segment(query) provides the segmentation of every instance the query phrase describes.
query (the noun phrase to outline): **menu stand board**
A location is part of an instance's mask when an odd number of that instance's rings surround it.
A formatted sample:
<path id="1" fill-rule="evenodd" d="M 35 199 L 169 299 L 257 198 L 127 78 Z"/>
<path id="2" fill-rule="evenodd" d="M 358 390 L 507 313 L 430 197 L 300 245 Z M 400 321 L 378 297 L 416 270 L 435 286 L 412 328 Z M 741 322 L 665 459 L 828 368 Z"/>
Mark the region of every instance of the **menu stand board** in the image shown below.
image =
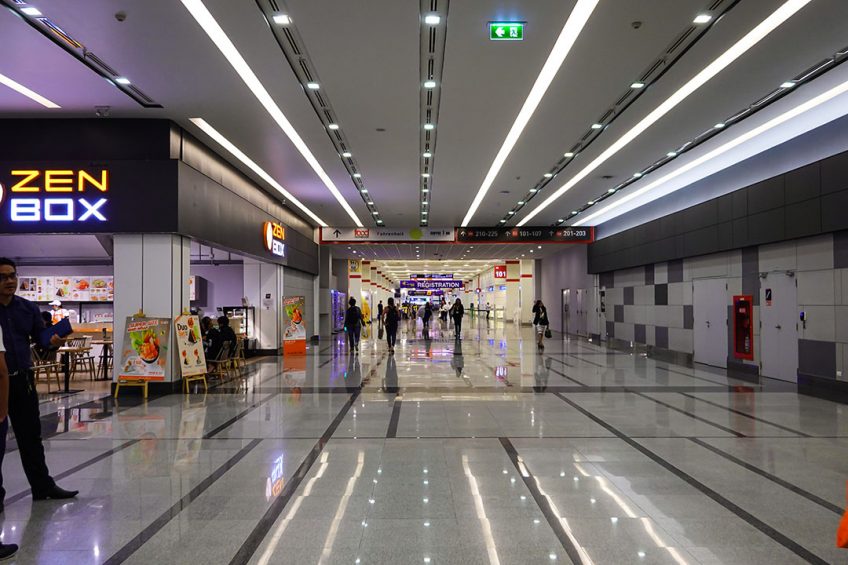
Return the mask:
<path id="1" fill-rule="evenodd" d="M 303 318 L 303 314 L 305 307 L 305 296 L 293 296 L 291 297 L 283 297 L 284 325 L 283 344 L 283 351 L 284 355 L 305 355 L 306 351 L 306 333 L 305 322 Z"/>
<path id="2" fill-rule="evenodd" d="M 121 361 L 118 373 L 118 381 L 165 381 L 169 373 L 170 368 L 168 347 L 172 321 L 168 318 L 128 317 L 122 346 Z"/>
<path id="3" fill-rule="evenodd" d="M 174 321 L 181 373 L 184 378 L 199 375 L 204 375 L 208 372 L 201 338 L 199 318 L 195 315 L 179 315 Z"/>

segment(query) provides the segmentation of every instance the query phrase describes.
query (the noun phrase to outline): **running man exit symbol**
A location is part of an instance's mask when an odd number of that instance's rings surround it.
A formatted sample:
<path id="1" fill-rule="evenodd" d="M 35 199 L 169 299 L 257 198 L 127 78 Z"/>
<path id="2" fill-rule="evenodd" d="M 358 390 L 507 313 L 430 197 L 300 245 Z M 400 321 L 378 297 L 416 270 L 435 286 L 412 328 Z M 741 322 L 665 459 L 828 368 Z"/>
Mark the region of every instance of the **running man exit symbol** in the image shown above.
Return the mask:
<path id="1" fill-rule="evenodd" d="M 495 41 L 523 41 L 524 22 L 489 22 L 490 40 Z"/>

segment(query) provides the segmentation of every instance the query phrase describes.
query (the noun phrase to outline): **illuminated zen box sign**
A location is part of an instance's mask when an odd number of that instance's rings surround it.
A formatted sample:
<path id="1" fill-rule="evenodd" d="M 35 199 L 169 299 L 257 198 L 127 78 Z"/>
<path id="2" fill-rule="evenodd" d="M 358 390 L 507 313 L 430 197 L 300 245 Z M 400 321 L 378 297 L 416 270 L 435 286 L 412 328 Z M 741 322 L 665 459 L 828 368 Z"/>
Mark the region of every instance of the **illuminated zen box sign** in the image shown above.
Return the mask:
<path id="1" fill-rule="evenodd" d="M 265 249 L 274 255 L 283 258 L 285 257 L 285 228 L 281 225 L 275 222 L 264 222 L 262 230 L 263 242 Z"/>
<path id="2" fill-rule="evenodd" d="M 107 222 L 106 210 L 110 185 L 110 175 L 108 169 L 13 169 L 7 172 L 12 180 L 8 188 L 0 182 L 0 204 L 7 200 L 8 216 L 9 220 L 14 223 L 49 222 Z"/>

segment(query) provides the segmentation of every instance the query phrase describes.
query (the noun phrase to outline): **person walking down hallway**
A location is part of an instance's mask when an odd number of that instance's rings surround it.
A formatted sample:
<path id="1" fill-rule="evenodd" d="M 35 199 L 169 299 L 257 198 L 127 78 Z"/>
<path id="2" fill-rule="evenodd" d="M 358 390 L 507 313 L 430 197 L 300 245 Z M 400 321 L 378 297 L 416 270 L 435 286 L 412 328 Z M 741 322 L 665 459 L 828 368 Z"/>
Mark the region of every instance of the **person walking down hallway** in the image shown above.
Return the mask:
<path id="1" fill-rule="evenodd" d="M 400 315 L 393 298 L 388 298 L 387 306 L 384 310 L 384 319 L 383 323 L 385 328 L 389 353 L 393 353 L 396 341 L 396 337 Z"/>
<path id="2" fill-rule="evenodd" d="M 382 322 L 384 306 L 383 305 L 382 300 L 380 300 L 377 307 L 378 321 L 378 326 L 382 328 Z"/>
<path id="3" fill-rule="evenodd" d="M 488 301 L 485 306 L 486 312 L 486 320 L 489 320 L 490 316 L 490 308 L 491 310 L 490 304 Z"/>
<path id="4" fill-rule="evenodd" d="M 42 331 L 44 327 L 39 308 L 33 303 L 15 295 L 18 286 L 16 264 L 10 259 L 0 257 L 0 326 L 9 376 L 9 417 L 17 442 L 24 471 L 31 487 L 33 500 L 68 499 L 76 496 L 78 491 L 65 490 L 57 486 L 46 465 L 41 429 L 39 405 L 32 368 L 31 343 L 47 346 L 46 342 L 42 343 Z M 6 433 L 0 435 L 0 466 L 5 448 Z M 5 494 L 0 473 L 0 513 Z M 49 340 L 49 345 L 58 346 L 61 340 L 55 335 Z"/>
<path id="5" fill-rule="evenodd" d="M 456 339 L 459 340 L 461 335 L 461 327 L 462 319 L 464 315 L 464 308 L 459 298 L 457 298 L 455 302 L 451 307 L 449 313 L 452 318 L 454 322 L 455 331 Z"/>
<path id="6" fill-rule="evenodd" d="M 541 300 L 537 300 L 532 309 L 534 316 L 533 322 L 536 333 L 537 341 L 537 345 L 540 350 L 544 350 L 544 339 L 549 330 L 549 322 L 546 308 Z"/>
<path id="7" fill-rule="evenodd" d="M 349 307 L 346 312 L 345 317 L 344 324 L 347 334 L 349 347 L 349 351 L 353 353 L 358 353 L 363 319 L 362 311 L 357 307 L 355 298 L 349 298 Z"/>

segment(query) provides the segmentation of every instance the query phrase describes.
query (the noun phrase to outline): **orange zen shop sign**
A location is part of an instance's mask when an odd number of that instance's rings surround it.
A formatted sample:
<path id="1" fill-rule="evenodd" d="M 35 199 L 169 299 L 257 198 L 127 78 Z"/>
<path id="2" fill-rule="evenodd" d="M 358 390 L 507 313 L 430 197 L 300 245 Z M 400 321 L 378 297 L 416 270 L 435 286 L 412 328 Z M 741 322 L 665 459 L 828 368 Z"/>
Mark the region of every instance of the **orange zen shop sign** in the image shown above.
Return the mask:
<path id="1" fill-rule="evenodd" d="M 110 184 L 109 170 L 103 169 L 86 170 L 82 169 L 14 169 L 8 172 L 11 179 L 8 188 L 0 183 L 0 205 L 8 200 L 8 219 L 14 223 L 49 222 L 107 222 L 105 211 Z"/>
<path id="2" fill-rule="evenodd" d="M 263 245 L 266 250 L 279 257 L 285 257 L 285 228 L 281 225 L 275 222 L 265 222 L 262 229 Z"/>

